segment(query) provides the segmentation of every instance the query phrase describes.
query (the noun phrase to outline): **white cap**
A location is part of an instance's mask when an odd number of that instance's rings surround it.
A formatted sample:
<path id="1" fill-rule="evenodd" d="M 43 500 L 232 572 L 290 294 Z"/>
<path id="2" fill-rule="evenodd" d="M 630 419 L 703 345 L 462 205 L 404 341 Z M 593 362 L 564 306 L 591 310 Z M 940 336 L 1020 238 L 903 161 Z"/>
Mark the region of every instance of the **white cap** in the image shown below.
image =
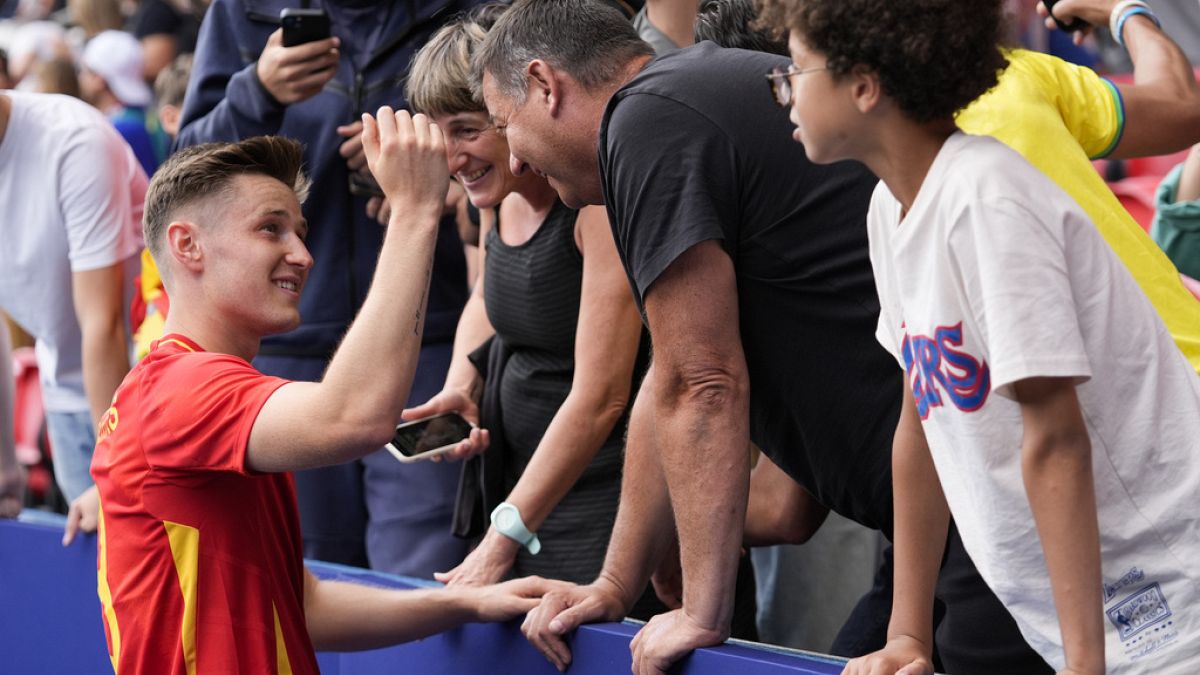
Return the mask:
<path id="1" fill-rule="evenodd" d="M 109 30 L 96 35 L 85 46 L 82 61 L 83 66 L 103 78 L 116 98 L 126 106 L 143 107 L 150 105 L 153 98 L 152 91 L 143 78 L 143 61 L 142 48 L 138 40 L 130 34 L 123 31 Z"/>

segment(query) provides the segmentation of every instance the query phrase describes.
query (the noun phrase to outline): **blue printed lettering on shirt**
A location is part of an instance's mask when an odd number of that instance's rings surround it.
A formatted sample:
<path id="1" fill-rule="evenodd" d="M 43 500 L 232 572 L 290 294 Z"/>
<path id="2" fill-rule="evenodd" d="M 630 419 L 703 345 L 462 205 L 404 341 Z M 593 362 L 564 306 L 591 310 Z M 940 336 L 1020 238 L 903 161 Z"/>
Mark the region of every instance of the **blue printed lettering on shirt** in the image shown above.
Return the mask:
<path id="1" fill-rule="evenodd" d="M 911 383 L 912 390 L 921 419 L 926 419 L 931 409 L 943 405 L 943 397 L 949 398 L 954 407 L 965 412 L 972 412 L 982 407 L 990 392 L 990 371 L 986 363 L 957 348 L 963 345 L 961 322 L 953 326 L 936 328 L 934 336 L 910 335 L 905 331 L 901 347 L 902 355 Z"/>

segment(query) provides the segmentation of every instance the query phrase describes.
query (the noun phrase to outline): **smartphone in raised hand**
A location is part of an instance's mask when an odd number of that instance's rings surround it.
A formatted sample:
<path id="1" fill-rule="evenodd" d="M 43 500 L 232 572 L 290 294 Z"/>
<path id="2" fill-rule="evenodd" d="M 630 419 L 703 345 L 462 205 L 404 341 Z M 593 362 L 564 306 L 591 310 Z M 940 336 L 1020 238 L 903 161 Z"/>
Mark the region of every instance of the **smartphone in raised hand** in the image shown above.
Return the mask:
<path id="1" fill-rule="evenodd" d="M 280 12 L 280 23 L 282 27 L 282 43 L 284 47 L 290 47 L 314 41 L 322 40 L 330 37 L 330 24 L 329 17 L 323 9 L 285 8 Z"/>
<path id="2" fill-rule="evenodd" d="M 392 441 L 385 446 L 389 452 L 401 462 L 409 463 L 443 454 L 451 450 L 468 437 L 475 426 L 456 412 L 452 412 L 398 424 Z"/>
<path id="3" fill-rule="evenodd" d="M 1077 18 L 1073 19 L 1069 24 L 1056 17 L 1053 11 L 1053 7 L 1060 0 L 1042 0 L 1043 3 L 1050 15 L 1057 25 L 1059 29 L 1065 32 L 1075 32 L 1084 29 L 1090 25 L 1086 22 Z"/>

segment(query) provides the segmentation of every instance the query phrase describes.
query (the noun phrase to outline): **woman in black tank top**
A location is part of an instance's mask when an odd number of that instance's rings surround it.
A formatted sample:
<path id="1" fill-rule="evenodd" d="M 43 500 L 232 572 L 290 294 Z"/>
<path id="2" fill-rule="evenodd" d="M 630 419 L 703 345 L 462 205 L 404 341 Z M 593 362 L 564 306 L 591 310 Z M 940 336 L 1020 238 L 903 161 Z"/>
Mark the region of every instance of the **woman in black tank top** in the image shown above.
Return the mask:
<path id="1" fill-rule="evenodd" d="M 486 108 L 467 82 L 469 56 L 491 24 L 469 17 L 443 28 L 414 59 L 407 86 L 410 105 L 432 117 L 447 138 L 449 168 L 481 212 L 481 274 L 460 321 L 454 347 L 454 357 L 443 392 L 408 415 L 425 416 L 455 409 L 477 420 L 482 376 L 466 357 L 493 335 L 504 342 L 507 358 L 486 385 L 498 393 L 499 415 L 482 421 L 493 430 L 493 452 L 503 453 L 500 463 L 487 456 L 485 467 L 500 465 L 501 505 L 477 548 L 457 568 L 436 577 L 449 584 L 487 584 L 509 576 L 537 575 L 583 583 L 591 582 L 600 571 L 619 500 L 624 427 L 639 361 L 641 322 L 602 206 L 576 211 L 565 206 L 545 179 L 531 172 L 512 175 L 506 139 L 490 124 Z M 539 541 L 541 551 L 512 526 L 513 516 Z"/>

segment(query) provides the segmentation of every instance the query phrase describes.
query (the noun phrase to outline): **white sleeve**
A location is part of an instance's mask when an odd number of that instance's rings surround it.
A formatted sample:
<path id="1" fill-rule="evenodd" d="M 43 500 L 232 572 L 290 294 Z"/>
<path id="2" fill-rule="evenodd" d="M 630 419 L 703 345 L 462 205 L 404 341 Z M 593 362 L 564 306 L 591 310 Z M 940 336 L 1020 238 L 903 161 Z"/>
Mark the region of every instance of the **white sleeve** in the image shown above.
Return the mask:
<path id="1" fill-rule="evenodd" d="M 874 281 L 880 306 L 880 313 L 875 333 L 876 339 L 885 350 L 895 358 L 901 369 L 905 369 L 898 339 L 903 321 L 891 275 L 893 264 L 888 238 L 888 228 L 898 220 L 899 205 L 881 180 L 873 193 L 867 217 L 869 241 L 869 253 Z"/>
<path id="2" fill-rule="evenodd" d="M 994 391 L 1012 399 L 1011 384 L 1031 377 L 1071 377 L 1083 382 L 1092 376 L 1081 330 L 1065 252 L 1065 220 L 1076 215 L 1059 207 L 1059 200 L 1046 199 L 1038 214 L 1012 198 L 973 203 L 952 225 L 948 239 L 948 254 L 964 294 L 964 300 L 982 333 Z"/>
<path id="3" fill-rule="evenodd" d="M 60 206 L 68 240 L 68 254 L 72 271 L 77 272 L 103 268 L 117 263 L 138 252 L 141 247 L 141 214 L 146 185 L 146 177 L 125 142 L 114 129 L 103 127 L 83 127 L 65 143 L 58 170 Z"/>

